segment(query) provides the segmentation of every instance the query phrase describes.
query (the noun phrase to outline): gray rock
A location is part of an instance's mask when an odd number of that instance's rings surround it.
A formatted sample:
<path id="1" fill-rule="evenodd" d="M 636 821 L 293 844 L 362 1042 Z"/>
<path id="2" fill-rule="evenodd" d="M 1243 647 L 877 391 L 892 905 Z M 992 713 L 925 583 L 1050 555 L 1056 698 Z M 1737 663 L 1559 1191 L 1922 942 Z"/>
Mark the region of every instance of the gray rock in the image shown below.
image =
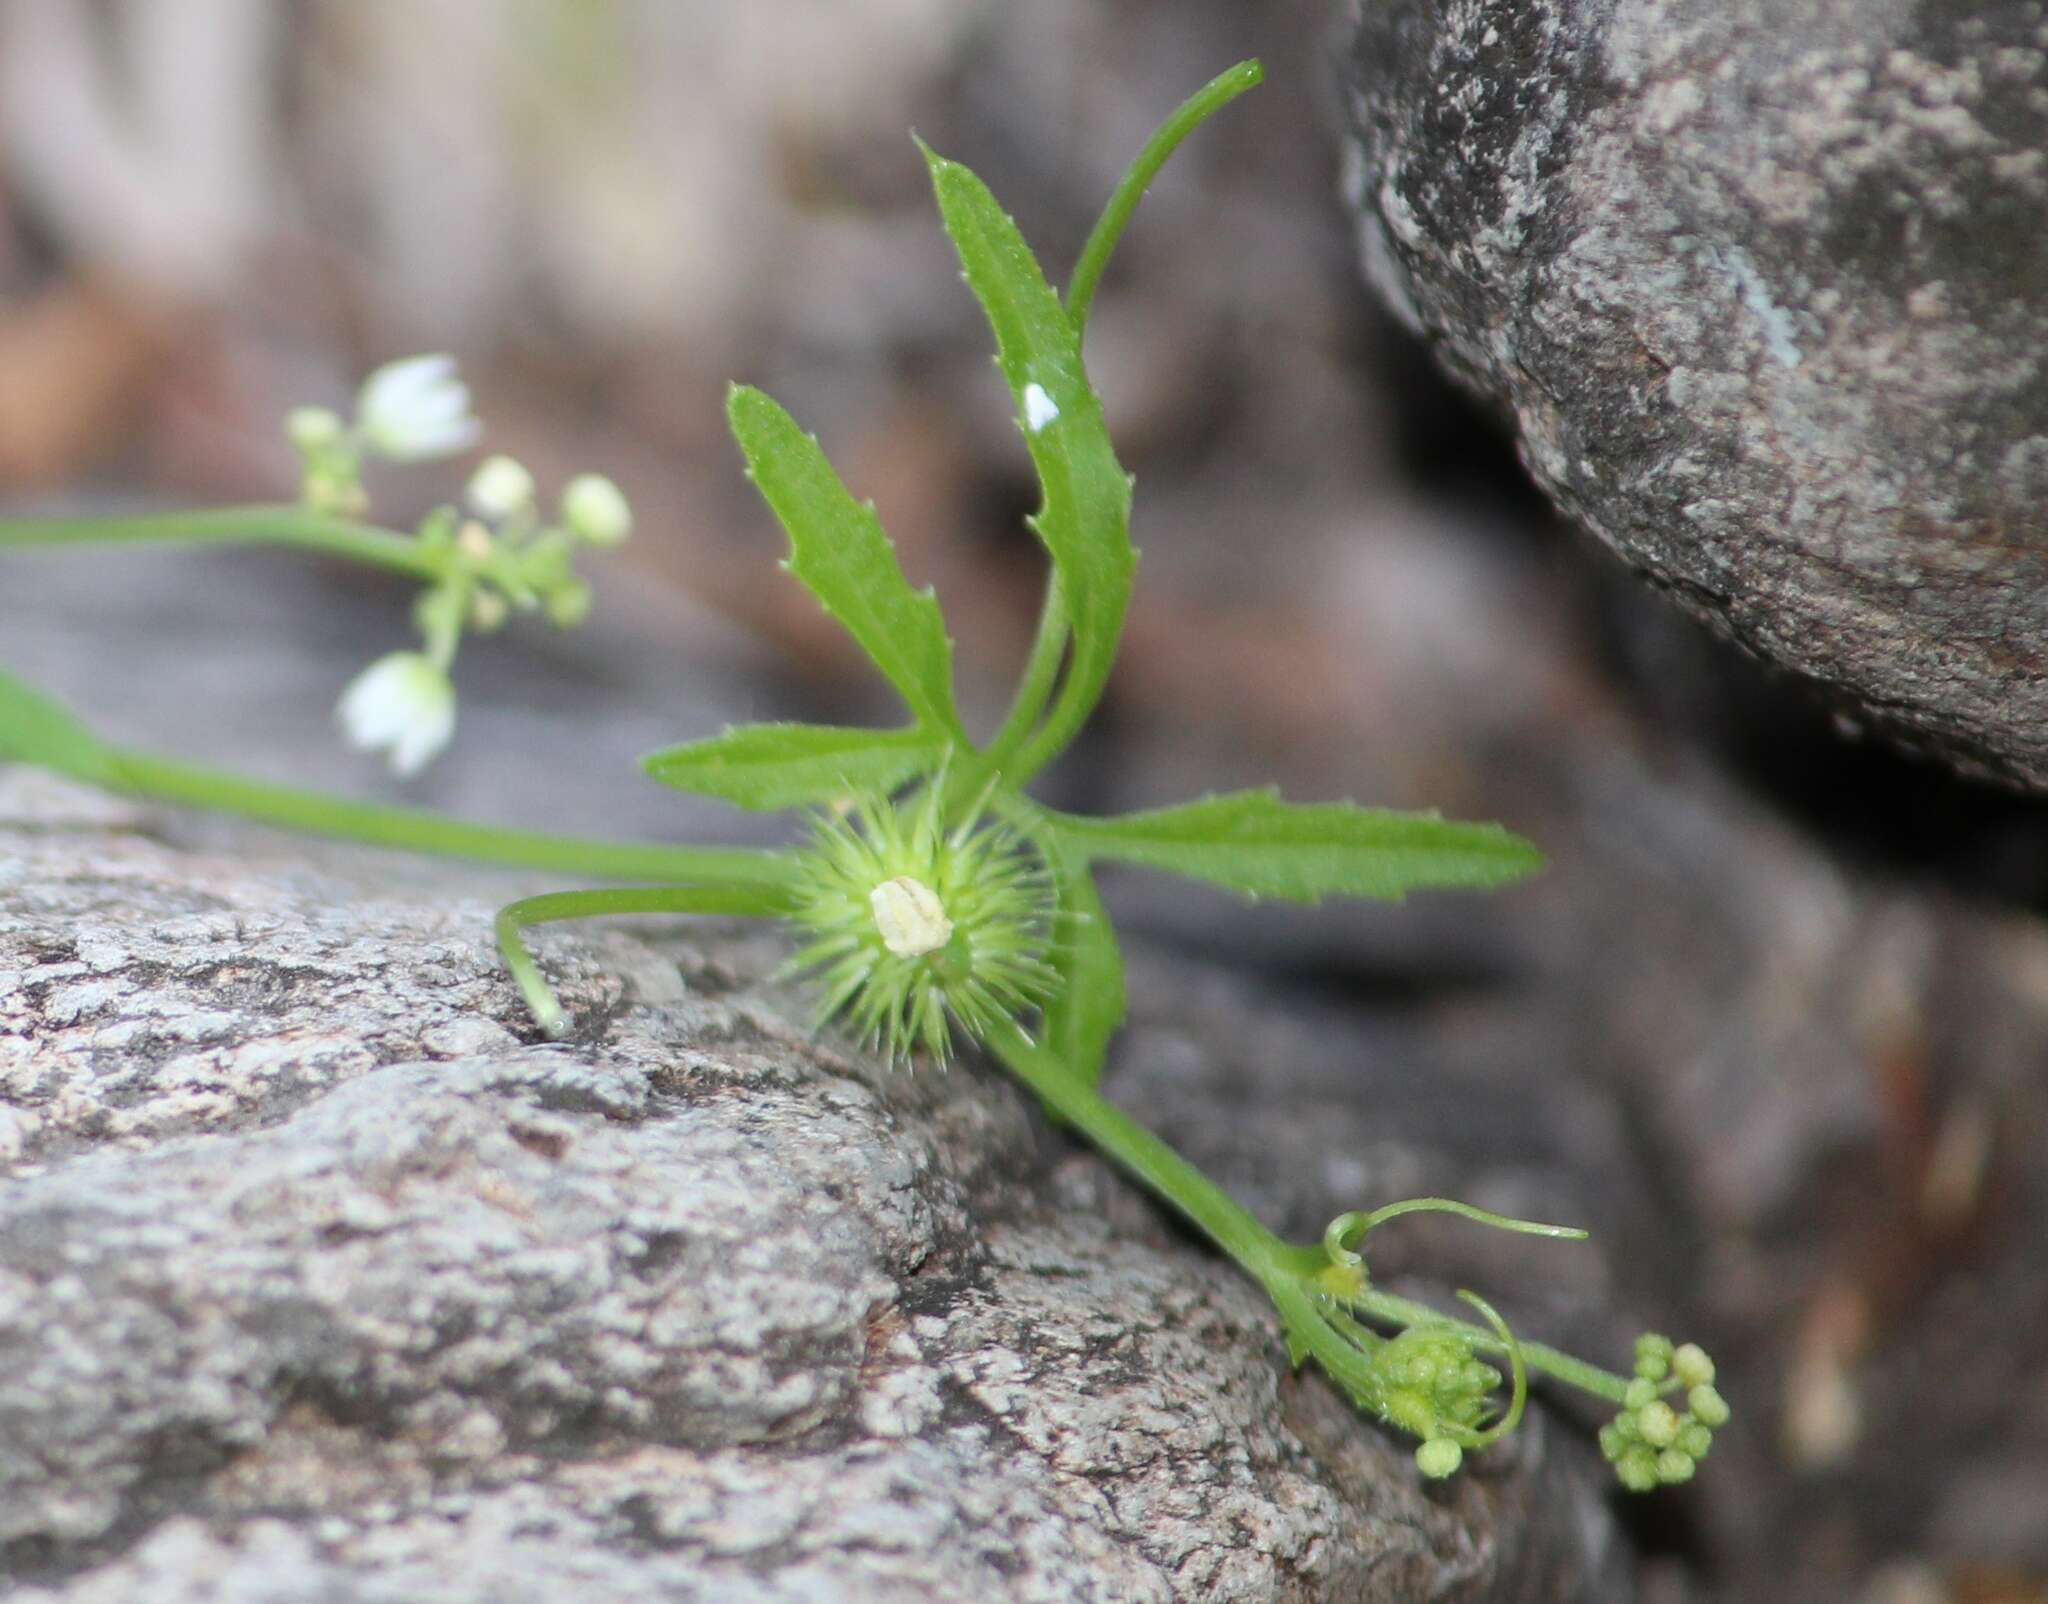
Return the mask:
<path id="1" fill-rule="evenodd" d="M 1430 337 L 1453 372 L 1513 410 L 1526 463 L 1563 508 L 1650 577 L 1762 655 L 1836 689 L 1893 731 L 2034 787 L 2048 786 L 2048 229 L 2048 10 L 2037 0 L 1934 6 L 1872 0 L 1373 0 L 1353 5 L 1350 181 L 1369 277 L 1400 318 Z"/>
<path id="2" fill-rule="evenodd" d="M 1424 1488 L 1403 1445 L 1363 1422 L 1315 1379 L 1290 1379 L 1262 1296 L 1034 1120 L 1010 1085 L 983 1071 L 889 1076 L 812 1041 L 771 984 L 778 945 L 754 932 L 551 934 L 542 947 L 584 1032 L 571 1044 L 536 1043 L 489 943 L 490 882 L 336 851 L 327 859 L 168 845 L 147 813 L 19 770 L 0 770 L 0 1570 L 22 1601 L 652 1600 L 1625 1598 L 1628 1577 L 1582 1444 L 1541 1425 L 1449 1488 Z"/>

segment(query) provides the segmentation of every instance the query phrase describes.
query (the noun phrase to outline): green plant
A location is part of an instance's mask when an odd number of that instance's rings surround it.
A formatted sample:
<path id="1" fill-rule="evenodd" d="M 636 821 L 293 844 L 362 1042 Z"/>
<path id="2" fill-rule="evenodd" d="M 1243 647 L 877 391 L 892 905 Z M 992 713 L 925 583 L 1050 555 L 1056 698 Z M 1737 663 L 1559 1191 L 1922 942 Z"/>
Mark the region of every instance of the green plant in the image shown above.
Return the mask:
<path id="1" fill-rule="evenodd" d="M 1044 499 L 1031 524 L 1051 563 L 1039 629 L 1008 715 L 987 742 L 973 740 L 955 707 L 950 644 L 935 596 L 909 586 L 873 509 L 848 492 L 813 439 L 762 391 L 735 386 L 727 412 L 750 475 L 789 537 L 788 570 L 850 634 L 904 701 L 909 721 L 889 730 L 774 724 L 742 727 L 653 754 L 644 767 L 660 781 L 755 810 L 808 809 L 809 838 L 789 850 L 753 852 L 596 841 L 510 831 L 256 782 L 107 744 L 26 685 L 0 677 L 0 752 L 118 790 L 386 844 L 654 884 L 538 895 L 502 910 L 496 935 L 510 970 L 541 1028 L 559 1036 L 571 1025 L 522 936 L 541 922 L 623 913 L 754 915 L 786 919 L 803 939 L 793 965 L 817 979 L 823 1009 L 893 1061 L 948 1057 L 956 1033 L 993 1053 L 1046 1107 L 1191 1221 L 1271 1295 L 1296 1364 L 1311 1359 L 1362 1408 L 1417 1438 L 1420 1469 L 1443 1477 L 1520 1420 L 1530 1371 L 1542 1372 L 1621 1406 L 1600 1440 L 1624 1485 L 1639 1489 L 1689 1478 L 1727 1414 L 1703 1352 L 1646 1336 L 1628 1378 L 1517 1337 L 1487 1302 L 1463 1292 L 1482 1320 L 1464 1321 L 1373 1286 L 1361 1250 L 1371 1231 L 1408 1212 L 1447 1211 L 1496 1228 L 1559 1237 L 1584 1235 L 1429 1197 L 1338 1218 L 1318 1243 L 1286 1243 L 1096 1089 L 1106 1050 L 1126 1013 L 1122 957 L 1094 875 L 1113 861 L 1191 877 L 1245 896 L 1309 902 L 1333 895 L 1395 900 L 1416 887 L 1494 887 L 1533 871 L 1538 853 L 1501 827 L 1334 803 L 1295 805 L 1258 789 L 1115 818 L 1078 817 L 1035 801 L 1028 786 L 1072 742 L 1105 690 L 1136 568 L 1128 531 L 1131 494 L 1081 358 L 1094 290 L 1143 191 L 1180 140 L 1260 76 L 1247 62 L 1206 85 L 1163 125 L 1114 192 L 1062 297 L 976 176 L 921 145 L 944 224 L 989 324 Z M 526 470 L 501 457 L 482 464 L 467 489 L 471 516 L 444 507 L 410 536 L 364 525 L 363 459 L 442 456 L 474 441 L 467 397 L 446 358 L 413 358 L 371 376 L 352 420 L 304 408 L 287 421 L 305 468 L 302 505 L 148 518 L 0 524 L 0 546 L 131 539 L 278 541 L 401 570 L 423 582 L 414 618 L 425 648 L 380 659 L 342 697 L 349 735 L 411 772 L 453 732 L 452 661 L 465 628 L 492 628 L 522 609 L 574 625 L 589 606 L 572 554 L 625 538 L 632 516 L 615 486 L 585 475 L 544 520 Z"/>

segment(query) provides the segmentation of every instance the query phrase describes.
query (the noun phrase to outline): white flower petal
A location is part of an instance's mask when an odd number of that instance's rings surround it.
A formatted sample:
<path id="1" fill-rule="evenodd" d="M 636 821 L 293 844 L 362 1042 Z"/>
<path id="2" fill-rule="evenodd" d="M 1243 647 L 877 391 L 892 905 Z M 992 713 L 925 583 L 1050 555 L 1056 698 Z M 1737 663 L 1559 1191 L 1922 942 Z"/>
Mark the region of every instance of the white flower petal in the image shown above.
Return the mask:
<path id="1" fill-rule="evenodd" d="M 372 751 L 387 748 L 392 769 L 401 776 L 414 775 L 446 745 L 453 733 L 456 711 L 455 693 L 445 673 L 421 653 L 404 651 L 390 653 L 363 670 L 344 692 L 335 709 L 347 739 L 357 749 Z"/>
<path id="2" fill-rule="evenodd" d="M 357 424 L 368 447 L 393 461 L 413 462 L 454 454 L 475 443 L 482 427 L 470 413 L 470 393 L 458 376 L 454 358 L 445 354 L 429 354 L 395 361 L 377 369 L 365 380 L 357 399 Z"/>

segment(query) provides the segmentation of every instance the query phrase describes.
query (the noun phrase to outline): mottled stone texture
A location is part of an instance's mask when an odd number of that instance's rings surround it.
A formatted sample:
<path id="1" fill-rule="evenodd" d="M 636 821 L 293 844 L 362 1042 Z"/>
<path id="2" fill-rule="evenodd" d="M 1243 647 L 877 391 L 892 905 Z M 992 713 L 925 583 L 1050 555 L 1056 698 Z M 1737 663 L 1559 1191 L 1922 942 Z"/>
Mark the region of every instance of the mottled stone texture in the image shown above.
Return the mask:
<path id="1" fill-rule="evenodd" d="M 1400 317 L 1430 337 L 1455 373 L 1513 409 L 1527 464 L 1563 508 L 1630 561 L 1753 649 L 1840 692 L 1897 734 L 2037 787 L 2048 786 L 2048 9 L 2038 0 L 1937 5 L 1888 0 L 1353 0 L 1350 173 L 1368 276 Z"/>
<path id="2" fill-rule="evenodd" d="M 1364 1423 L 1317 1381 L 1290 1379 L 1262 1297 L 1034 1118 L 1009 1084 L 982 1070 L 891 1076 L 812 1042 L 770 984 L 777 943 L 749 931 L 551 933 L 542 945 L 582 1031 L 561 1045 L 534 1041 L 489 943 L 490 883 L 409 865 L 229 836 L 180 849 L 156 833 L 155 816 L 19 770 L 0 769 L 0 1592 L 34 1603 L 647 1600 L 1498 1600 L 1628 1596 L 1627 1573 L 1583 1445 L 1543 1424 L 1447 1488 L 1423 1487 L 1403 1446 Z"/>

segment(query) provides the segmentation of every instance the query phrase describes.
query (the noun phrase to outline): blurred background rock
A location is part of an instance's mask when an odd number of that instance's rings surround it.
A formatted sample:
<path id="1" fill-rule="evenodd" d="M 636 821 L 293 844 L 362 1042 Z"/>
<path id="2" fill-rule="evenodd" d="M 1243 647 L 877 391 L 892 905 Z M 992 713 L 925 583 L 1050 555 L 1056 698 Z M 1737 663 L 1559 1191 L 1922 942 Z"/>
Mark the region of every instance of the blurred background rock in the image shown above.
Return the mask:
<path id="1" fill-rule="evenodd" d="M 1245 783 L 1505 820 L 1552 854 L 1552 872 L 1516 893 L 1399 908 L 1250 909 L 1160 882 L 1119 884 L 1119 919 L 1151 940 L 1140 1007 L 1111 1084 L 1278 1223 L 1313 1231 L 1336 1209 L 1421 1189 L 1587 1219 L 1604 1237 L 1579 1286 L 1532 1280 L 1519 1252 L 1422 1226 L 1401 1263 L 1617 1346 L 1646 1322 L 1709 1344 L 1743 1415 L 1688 1493 L 1633 1507 L 1651 1598 L 1863 1599 L 1908 1577 L 1932 1599 L 2032 1598 L 2048 1567 L 2048 1309 L 2037 1222 L 2047 1216 L 2048 832 L 2029 805 L 1864 746 L 1681 620 L 1549 518 L 1504 440 L 1367 301 L 1340 201 L 1331 11 L 1311 0 L 750 0 L 423 0 L 287 5 L 265 0 L 0 0 L 0 482 L 8 505 L 280 499 L 296 488 L 277 420 L 293 402 L 342 402 L 369 366 L 416 349 L 458 354 L 491 435 L 549 486 L 585 466 L 611 473 L 634 499 L 641 533 L 602 573 L 592 628 L 560 639 L 525 626 L 464 649 L 462 734 L 415 799 L 559 827 L 741 835 L 764 827 L 638 781 L 632 755 L 745 716 L 893 717 L 884 694 L 775 560 L 782 546 L 723 433 L 723 385 L 760 382 L 810 426 L 947 606 L 971 709 L 994 712 L 1027 640 L 1043 570 L 1021 522 L 1035 491 L 906 129 L 982 172 L 1058 275 L 1124 163 L 1165 110 L 1219 68 L 1257 53 L 1270 77 L 1178 156 L 1140 212 L 1090 325 L 1090 359 L 1139 491 L 1134 535 L 1145 556 L 1125 657 L 1096 730 L 1053 780 L 1069 804 L 1114 809 Z M 404 638 L 403 596 L 376 579 L 280 557 L 79 558 L 33 554 L 0 571 L 0 656 L 129 737 L 361 790 L 392 789 L 369 761 L 284 734 L 321 720 L 350 672 Z M 1226 957 L 1291 1021 L 1242 1045 L 1256 1094 L 1175 1080 L 1215 980 L 1188 957 Z M 374 482 L 383 519 L 402 526 L 452 488 L 452 474 L 412 469 Z M 1527 1087 L 1548 1083 L 1553 1119 L 1530 1121 Z"/>

